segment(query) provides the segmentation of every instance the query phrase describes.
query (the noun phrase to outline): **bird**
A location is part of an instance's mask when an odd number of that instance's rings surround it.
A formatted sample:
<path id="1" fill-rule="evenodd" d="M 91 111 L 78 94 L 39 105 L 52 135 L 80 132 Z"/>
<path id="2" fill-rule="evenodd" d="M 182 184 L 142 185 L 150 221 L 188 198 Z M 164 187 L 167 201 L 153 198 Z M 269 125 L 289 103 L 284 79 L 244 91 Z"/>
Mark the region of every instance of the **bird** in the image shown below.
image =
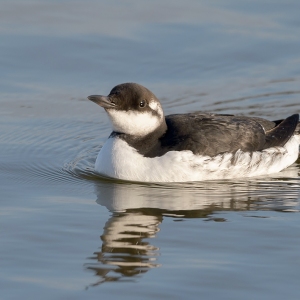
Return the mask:
<path id="1" fill-rule="evenodd" d="M 135 83 L 123 83 L 113 87 L 108 96 L 98 95 L 92 95 L 87 97 L 106 111 L 112 126 L 112 131 L 98 154 L 95 164 L 95 172 L 105 177 L 138 182 L 181 182 L 244 178 L 265 175 L 279 172 L 291 165 L 297 160 L 299 153 L 300 135 L 299 114 L 293 114 L 285 119 L 272 121 L 261 118 L 226 114 L 219 114 L 203 112 L 185 113 L 174 114 L 165 116 L 160 101 L 152 92 L 142 85 Z"/>

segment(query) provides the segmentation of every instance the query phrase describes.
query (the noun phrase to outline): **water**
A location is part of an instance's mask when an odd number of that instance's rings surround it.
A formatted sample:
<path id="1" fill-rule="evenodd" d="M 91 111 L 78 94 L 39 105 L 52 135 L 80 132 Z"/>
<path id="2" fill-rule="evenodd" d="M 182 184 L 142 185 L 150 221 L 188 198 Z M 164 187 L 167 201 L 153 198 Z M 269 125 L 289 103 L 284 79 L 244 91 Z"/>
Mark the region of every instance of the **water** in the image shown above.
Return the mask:
<path id="1" fill-rule="evenodd" d="M 104 112 L 85 98 L 91 94 L 107 94 L 114 85 L 129 81 L 141 83 L 153 91 L 161 100 L 166 114 L 199 110 L 260 116 L 275 119 L 299 112 L 300 74 L 300 37 L 299 5 L 297 1 L 261 1 L 150 1 L 18 1 L 0 1 L 0 66 L 0 187 L 0 299 L 83 299 L 116 298 L 129 299 L 219 299 L 299 299 L 300 251 L 300 168 L 299 161 L 282 173 L 266 177 L 236 180 L 175 184 L 139 184 L 107 180 L 93 174 L 93 165 L 97 154 L 110 132 L 108 120 Z"/>

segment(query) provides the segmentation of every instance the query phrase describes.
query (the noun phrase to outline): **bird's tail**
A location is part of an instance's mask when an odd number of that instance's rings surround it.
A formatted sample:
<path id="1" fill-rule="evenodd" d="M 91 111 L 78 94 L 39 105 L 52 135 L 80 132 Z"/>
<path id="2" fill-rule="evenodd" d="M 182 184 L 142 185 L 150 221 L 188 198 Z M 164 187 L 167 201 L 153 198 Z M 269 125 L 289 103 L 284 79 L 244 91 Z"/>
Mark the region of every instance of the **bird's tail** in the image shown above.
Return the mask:
<path id="1" fill-rule="evenodd" d="M 295 133 L 297 126 L 299 126 L 299 116 L 298 114 L 294 114 L 285 119 L 272 129 L 266 132 L 264 149 L 271 147 L 282 146 L 284 146 L 290 139 Z M 277 122 L 279 121 L 274 121 Z"/>
<path id="2" fill-rule="evenodd" d="M 296 135 L 300 135 L 300 122 L 299 121 L 296 127 L 295 132 Z"/>
<path id="3" fill-rule="evenodd" d="M 297 136 L 299 144 L 299 151 L 298 158 L 297 162 L 300 163 L 300 123 L 299 121 L 295 130 L 295 135 Z"/>
<path id="4" fill-rule="evenodd" d="M 300 121 L 298 121 L 298 124 L 297 124 L 293 134 L 299 136 L 299 141 L 300 139 Z M 272 121 L 276 124 L 275 127 L 276 127 L 284 121 L 284 119 L 279 119 L 281 120 Z"/>

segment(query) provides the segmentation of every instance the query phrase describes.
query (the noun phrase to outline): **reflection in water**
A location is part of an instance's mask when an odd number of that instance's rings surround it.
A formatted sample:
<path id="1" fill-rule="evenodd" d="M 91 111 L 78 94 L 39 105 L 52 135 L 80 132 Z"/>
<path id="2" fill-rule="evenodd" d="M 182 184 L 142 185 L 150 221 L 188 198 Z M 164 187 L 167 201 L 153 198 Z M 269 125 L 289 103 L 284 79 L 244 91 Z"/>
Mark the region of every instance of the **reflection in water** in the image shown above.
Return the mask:
<path id="1" fill-rule="evenodd" d="M 104 231 L 101 237 L 102 243 L 101 251 L 96 251 L 91 259 L 96 262 L 85 265 L 89 269 L 94 270 L 101 280 L 94 284 L 95 285 L 108 281 L 116 281 L 123 277 L 132 277 L 146 272 L 150 268 L 157 267 L 156 258 L 158 254 L 158 248 L 150 244 L 146 239 L 155 237 L 155 233 L 159 231 L 158 226 L 161 222 L 161 217 L 151 215 L 147 215 L 137 211 L 122 213 L 114 213 L 112 217 L 105 223 Z"/>
<path id="2" fill-rule="evenodd" d="M 94 271 L 100 279 L 92 285 L 97 285 L 107 281 L 130 280 L 146 272 L 151 268 L 160 266 L 157 260 L 160 250 L 150 238 L 155 238 L 164 217 L 183 218 L 205 218 L 205 220 L 226 221 L 215 214 L 219 211 L 256 211 L 260 210 L 287 211 L 299 211 L 300 191 L 299 166 L 295 165 L 280 173 L 264 179 L 258 178 L 245 181 L 218 181 L 191 183 L 170 184 L 166 185 L 152 184 L 143 185 L 124 182 L 107 181 L 95 182 L 97 203 L 106 207 L 111 211 L 112 215 L 105 225 L 101 236 L 102 244 L 101 250 L 94 252 L 94 256 L 89 258 L 90 262 L 86 264 L 86 268 Z"/>

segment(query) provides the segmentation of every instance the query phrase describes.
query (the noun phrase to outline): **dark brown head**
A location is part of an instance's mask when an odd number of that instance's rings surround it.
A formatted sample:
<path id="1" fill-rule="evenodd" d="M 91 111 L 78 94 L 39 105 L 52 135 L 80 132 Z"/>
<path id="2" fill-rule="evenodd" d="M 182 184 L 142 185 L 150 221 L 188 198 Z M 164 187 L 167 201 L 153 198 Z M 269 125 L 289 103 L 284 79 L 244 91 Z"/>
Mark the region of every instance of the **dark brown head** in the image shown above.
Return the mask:
<path id="1" fill-rule="evenodd" d="M 114 87 L 108 96 L 94 95 L 89 96 L 88 99 L 94 102 L 104 108 L 108 114 L 112 123 L 114 131 L 137 136 L 141 136 L 149 134 L 161 126 L 162 122 L 165 122 L 161 105 L 159 101 L 153 93 L 146 88 L 136 83 L 124 83 Z"/>

